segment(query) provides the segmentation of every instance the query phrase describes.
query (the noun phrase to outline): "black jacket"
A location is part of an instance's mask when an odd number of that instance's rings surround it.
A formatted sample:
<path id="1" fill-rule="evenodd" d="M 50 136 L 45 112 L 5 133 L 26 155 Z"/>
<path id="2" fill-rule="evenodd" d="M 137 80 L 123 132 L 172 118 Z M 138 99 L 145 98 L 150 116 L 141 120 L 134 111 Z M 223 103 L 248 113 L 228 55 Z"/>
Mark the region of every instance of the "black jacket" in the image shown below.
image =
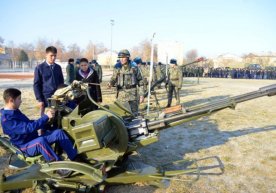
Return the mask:
<path id="1" fill-rule="evenodd" d="M 96 72 L 91 68 L 89 68 L 90 71 L 87 77 L 85 79 L 80 69 L 77 72 L 76 76 L 76 80 L 83 81 L 85 83 L 93 83 L 100 84 L 98 76 Z M 97 102 L 102 102 L 102 98 L 101 89 L 99 85 L 89 85 L 90 89 L 90 94 L 94 101 Z M 93 110 L 97 109 L 97 108 L 94 104 L 93 106 Z"/>

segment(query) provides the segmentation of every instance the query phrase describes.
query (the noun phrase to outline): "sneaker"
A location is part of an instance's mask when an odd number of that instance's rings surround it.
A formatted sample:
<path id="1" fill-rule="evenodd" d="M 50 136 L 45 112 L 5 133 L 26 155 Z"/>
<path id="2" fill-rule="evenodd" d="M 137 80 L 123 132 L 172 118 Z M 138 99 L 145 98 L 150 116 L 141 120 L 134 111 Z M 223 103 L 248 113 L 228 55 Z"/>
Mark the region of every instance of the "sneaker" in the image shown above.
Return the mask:
<path id="1" fill-rule="evenodd" d="M 60 177 L 65 178 L 70 176 L 73 172 L 74 171 L 64 169 L 60 169 L 55 172 L 60 176 Z"/>

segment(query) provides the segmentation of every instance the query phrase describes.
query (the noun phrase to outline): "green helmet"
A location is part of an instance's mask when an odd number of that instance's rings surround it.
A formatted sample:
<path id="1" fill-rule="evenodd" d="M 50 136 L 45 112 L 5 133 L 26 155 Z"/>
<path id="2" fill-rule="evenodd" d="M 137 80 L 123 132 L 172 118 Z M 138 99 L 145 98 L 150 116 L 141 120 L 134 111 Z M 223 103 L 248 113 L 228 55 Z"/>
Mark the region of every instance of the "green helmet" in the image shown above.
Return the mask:
<path id="1" fill-rule="evenodd" d="M 126 49 L 121 50 L 118 54 L 118 58 L 126 58 L 124 57 L 129 58 L 130 56 L 130 52 Z"/>

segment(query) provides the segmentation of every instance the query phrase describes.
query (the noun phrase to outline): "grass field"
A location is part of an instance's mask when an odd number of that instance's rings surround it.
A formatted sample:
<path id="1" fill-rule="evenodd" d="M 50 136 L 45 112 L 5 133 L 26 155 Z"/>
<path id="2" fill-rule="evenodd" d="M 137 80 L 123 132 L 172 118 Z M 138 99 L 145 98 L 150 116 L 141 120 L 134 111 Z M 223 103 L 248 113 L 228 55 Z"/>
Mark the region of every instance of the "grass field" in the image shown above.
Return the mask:
<path id="1" fill-rule="evenodd" d="M 219 174 L 219 172 L 214 170 L 200 177 L 198 181 L 191 183 L 186 183 L 176 180 L 171 182 L 169 186 L 165 189 L 152 187 L 145 184 L 138 183 L 133 185 L 115 186 L 108 189 L 108 193 L 121 192 L 138 193 L 142 192 L 153 193 L 161 193 L 165 192 L 172 193 L 196 192 L 200 193 L 204 192 L 208 193 L 219 192 L 224 193 L 229 192 L 244 192 L 259 193 L 276 192 L 276 96 L 272 97 L 265 97 L 243 103 L 237 105 L 236 110 L 226 109 L 220 112 L 181 125 L 170 129 L 161 131 L 160 141 L 147 147 L 140 149 L 139 152 L 146 163 L 156 166 L 164 163 L 181 159 L 198 159 L 217 156 L 223 164 L 225 169 L 224 174 Z M 276 83 L 276 81 L 264 80 L 243 80 L 221 79 L 201 79 L 197 85 L 197 79 L 189 78 L 184 80 L 181 96 L 181 101 L 184 106 L 190 106 L 222 98 L 256 90 L 260 87 Z M 31 118 L 37 118 L 39 113 L 31 87 L 23 87 L 23 102 L 21 110 Z M 103 99 L 104 103 L 109 103 L 115 100 L 115 93 L 107 90 L 104 86 L 102 87 L 104 95 Z M 166 106 L 166 96 L 165 89 L 156 90 L 162 107 Z M 0 169 L 3 170 L 6 166 L 7 155 L 3 149 L 0 149 Z M 199 162 L 203 165 L 211 164 L 212 159 Z M 0 96 L 2 99 L 2 94 L 4 89 L 0 87 Z M 0 100 L 0 106 L 3 106 L 3 100 Z"/>

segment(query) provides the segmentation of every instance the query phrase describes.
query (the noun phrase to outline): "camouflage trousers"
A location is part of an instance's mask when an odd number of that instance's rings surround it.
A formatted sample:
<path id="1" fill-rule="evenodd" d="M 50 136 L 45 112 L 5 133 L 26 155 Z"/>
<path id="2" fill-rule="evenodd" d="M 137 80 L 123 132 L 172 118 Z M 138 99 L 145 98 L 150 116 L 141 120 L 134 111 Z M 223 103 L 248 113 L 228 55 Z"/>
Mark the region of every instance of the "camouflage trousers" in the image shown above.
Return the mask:
<path id="1" fill-rule="evenodd" d="M 132 88 L 130 89 L 125 89 L 119 90 L 118 96 L 117 100 L 123 103 L 128 103 L 130 107 L 130 109 L 135 116 L 138 115 L 138 111 L 139 109 L 138 105 L 139 105 L 138 97 L 137 88 Z"/>

